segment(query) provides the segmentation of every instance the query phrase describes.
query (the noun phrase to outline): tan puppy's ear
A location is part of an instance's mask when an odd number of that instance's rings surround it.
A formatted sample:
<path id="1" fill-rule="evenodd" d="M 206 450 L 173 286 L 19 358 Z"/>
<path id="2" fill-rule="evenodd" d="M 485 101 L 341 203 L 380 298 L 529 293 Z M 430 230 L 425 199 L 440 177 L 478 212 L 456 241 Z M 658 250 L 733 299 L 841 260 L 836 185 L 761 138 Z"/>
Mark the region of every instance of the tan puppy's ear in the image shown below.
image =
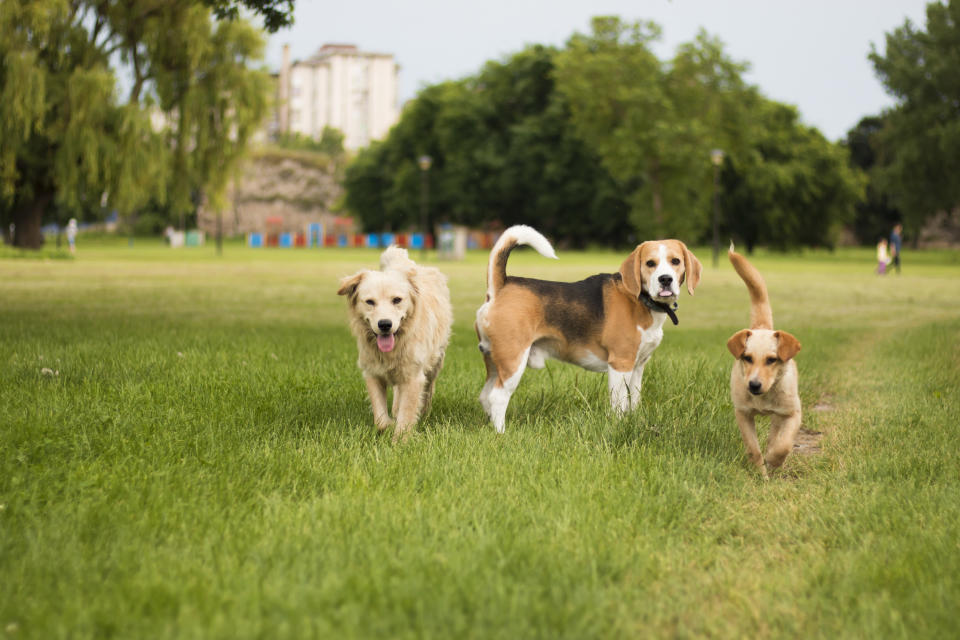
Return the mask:
<path id="1" fill-rule="evenodd" d="M 345 277 L 340 280 L 340 287 L 337 292 L 338 295 L 347 295 L 352 296 L 365 275 L 366 275 L 367 271 L 361 271 L 349 276 Z"/>
<path id="2" fill-rule="evenodd" d="M 702 266 L 700 262 L 686 246 L 684 243 L 680 242 L 684 254 L 685 278 L 689 295 L 694 295 L 694 290 L 698 285 L 700 281 L 702 270 Z"/>
<path id="3" fill-rule="evenodd" d="M 635 298 L 639 297 L 642 290 L 642 284 L 640 256 L 643 244 L 637 246 L 634 250 L 622 264 L 619 271 L 624 285 L 628 292 L 632 294 Z"/>
<path id="4" fill-rule="evenodd" d="M 740 359 L 745 351 L 746 341 L 752 334 L 751 330 L 744 329 L 734 334 L 727 342 L 727 347 L 735 359 Z"/>
<path id="5" fill-rule="evenodd" d="M 794 357 L 801 349 L 801 343 L 792 335 L 784 331 L 775 331 L 774 335 L 778 340 L 778 358 L 784 362 Z"/>

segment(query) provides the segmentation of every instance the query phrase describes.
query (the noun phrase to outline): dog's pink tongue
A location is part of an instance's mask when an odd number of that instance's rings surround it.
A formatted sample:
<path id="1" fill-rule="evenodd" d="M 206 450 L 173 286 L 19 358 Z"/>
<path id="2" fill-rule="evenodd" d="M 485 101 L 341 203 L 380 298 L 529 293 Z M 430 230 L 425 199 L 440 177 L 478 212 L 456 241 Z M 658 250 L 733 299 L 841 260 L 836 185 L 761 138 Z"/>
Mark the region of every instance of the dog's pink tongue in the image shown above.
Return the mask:
<path id="1" fill-rule="evenodd" d="M 388 352 L 392 351 L 395 345 L 395 337 L 392 333 L 388 335 L 377 335 L 377 341 L 378 347 L 381 352 Z"/>
<path id="2" fill-rule="evenodd" d="M 661 289 L 659 296 L 662 297 L 668 297 L 672 296 L 672 292 L 668 289 L 663 289 L 662 291 Z"/>

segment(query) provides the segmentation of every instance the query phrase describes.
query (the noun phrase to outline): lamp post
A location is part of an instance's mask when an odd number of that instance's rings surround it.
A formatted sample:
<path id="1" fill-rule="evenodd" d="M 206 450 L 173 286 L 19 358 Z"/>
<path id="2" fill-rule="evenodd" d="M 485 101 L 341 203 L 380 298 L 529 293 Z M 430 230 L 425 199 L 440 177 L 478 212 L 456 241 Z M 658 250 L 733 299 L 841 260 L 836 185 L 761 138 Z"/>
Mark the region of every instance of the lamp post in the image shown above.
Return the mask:
<path id="1" fill-rule="evenodd" d="M 428 155 L 421 155 L 418 159 L 418 164 L 421 171 L 421 227 L 422 233 L 421 256 L 422 260 L 426 258 L 427 250 L 428 220 L 428 198 L 429 194 L 428 173 L 432 163 L 432 157 Z"/>
<path id="2" fill-rule="evenodd" d="M 713 265 L 715 269 L 718 265 L 719 241 L 719 172 L 724 159 L 724 151 L 721 149 L 713 149 L 710 155 L 712 163 L 714 167 L 713 194 Z"/>

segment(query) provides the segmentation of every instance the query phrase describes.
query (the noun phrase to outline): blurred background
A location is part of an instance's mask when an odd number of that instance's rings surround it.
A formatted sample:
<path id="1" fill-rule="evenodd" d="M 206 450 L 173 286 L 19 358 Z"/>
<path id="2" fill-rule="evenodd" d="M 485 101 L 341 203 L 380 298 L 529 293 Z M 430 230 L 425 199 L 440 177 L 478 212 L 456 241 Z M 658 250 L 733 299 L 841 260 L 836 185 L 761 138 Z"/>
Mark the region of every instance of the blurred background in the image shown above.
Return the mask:
<path id="1" fill-rule="evenodd" d="M 564 248 L 621 247 L 668 235 L 702 246 L 733 238 L 748 252 L 761 245 L 776 250 L 875 244 L 901 223 L 903 241 L 914 248 L 960 244 L 960 64 L 960 2 L 787 3 L 682 1 L 577 3 L 495 2 L 466 7 L 437 1 L 341 3 L 283 0 L 126 0 L 122 1 L 6 0 L 0 9 L 0 223 L 5 244 L 32 250 L 92 233 L 163 238 L 174 248 L 234 238 L 251 247 L 405 246 L 448 251 L 488 248 L 499 230 L 516 223 L 532 224 Z"/>

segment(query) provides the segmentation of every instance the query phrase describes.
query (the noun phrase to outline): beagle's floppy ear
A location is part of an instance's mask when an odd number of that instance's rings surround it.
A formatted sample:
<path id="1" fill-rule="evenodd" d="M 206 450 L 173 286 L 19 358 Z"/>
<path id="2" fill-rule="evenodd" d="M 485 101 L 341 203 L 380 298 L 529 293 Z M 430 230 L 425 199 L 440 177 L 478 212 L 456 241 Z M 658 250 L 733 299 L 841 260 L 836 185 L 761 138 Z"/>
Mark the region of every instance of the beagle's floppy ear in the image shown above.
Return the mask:
<path id="1" fill-rule="evenodd" d="M 345 277 L 340 280 L 340 286 L 337 292 L 338 295 L 342 295 L 353 296 L 358 286 L 368 271 L 364 270 L 356 273 L 350 276 Z"/>
<path id="2" fill-rule="evenodd" d="M 794 357 L 801 349 L 801 343 L 792 335 L 784 331 L 775 331 L 774 335 L 778 340 L 778 350 L 777 355 L 780 360 L 786 361 Z"/>
<path id="3" fill-rule="evenodd" d="M 683 242 L 680 242 L 684 256 L 685 278 L 689 295 L 694 295 L 694 289 L 699 285 L 702 271 L 702 266 L 700 262 L 686 246 Z"/>
<path id="4" fill-rule="evenodd" d="M 645 243 L 641 243 L 634 250 L 622 264 L 619 270 L 624 286 L 635 298 L 638 298 L 643 289 L 642 285 L 641 266 L 640 258 L 643 247 Z"/>
<path id="5" fill-rule="evenodd" d="M 735 359 L 740 359 L 745 351 L 747 338 L 751 336 L 752 332 L 746 328 L 734 334 L 727 342 L 727 347 Z"/>

